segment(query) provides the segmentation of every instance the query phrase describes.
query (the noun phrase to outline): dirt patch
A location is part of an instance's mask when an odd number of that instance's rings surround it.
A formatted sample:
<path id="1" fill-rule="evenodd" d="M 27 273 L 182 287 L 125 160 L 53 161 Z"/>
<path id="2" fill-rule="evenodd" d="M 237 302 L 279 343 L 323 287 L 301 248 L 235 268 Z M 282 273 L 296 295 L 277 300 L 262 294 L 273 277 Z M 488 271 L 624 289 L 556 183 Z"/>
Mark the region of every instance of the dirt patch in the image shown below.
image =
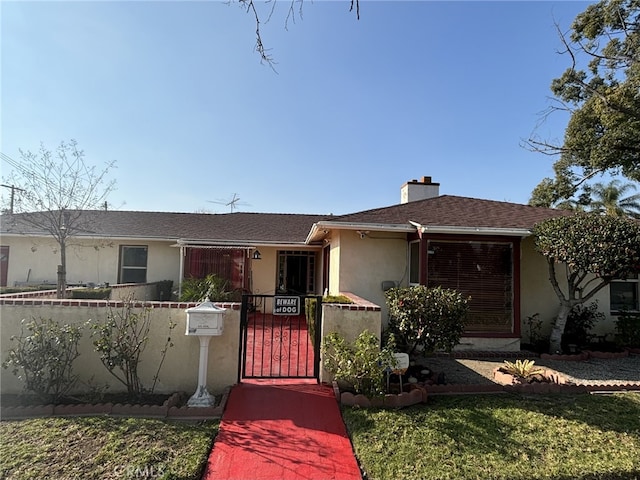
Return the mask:
<path id="1" fill-rule="evenodd" d="M 579 385 L 597 384 L 602 385 L 613 385 L 640 384 L 640 355 L 629 355 L 628 357 L 613 359 L 604 359 L 592 358 L 582 361 L 543 360 L 538 358 L 532 358 L 537 365 L 555 370 L 563 375 L 572 383 Z M 420 363 L 435 371 L 443 372 L 447 384 L 487 385 L 494 384 L 493 375 L 494 369 L 501 366 L 505 360 L 513 360 L 509 358 L 489 358 L 483 359 L 430 357 L 418 360 Z"/>

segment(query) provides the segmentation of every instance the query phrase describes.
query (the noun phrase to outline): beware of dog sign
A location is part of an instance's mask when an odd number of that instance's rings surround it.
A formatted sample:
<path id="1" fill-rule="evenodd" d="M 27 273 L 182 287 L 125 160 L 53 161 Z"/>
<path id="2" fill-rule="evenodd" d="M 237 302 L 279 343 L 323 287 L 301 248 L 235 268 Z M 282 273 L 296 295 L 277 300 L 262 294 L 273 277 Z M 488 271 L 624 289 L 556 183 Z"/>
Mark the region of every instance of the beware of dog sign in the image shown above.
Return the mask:
<path id="1" fill-rule="evenodd" d="M 294 296 L 276 296 L 274 299 L 273 315 L 300 315 L 300 297 Z"/>

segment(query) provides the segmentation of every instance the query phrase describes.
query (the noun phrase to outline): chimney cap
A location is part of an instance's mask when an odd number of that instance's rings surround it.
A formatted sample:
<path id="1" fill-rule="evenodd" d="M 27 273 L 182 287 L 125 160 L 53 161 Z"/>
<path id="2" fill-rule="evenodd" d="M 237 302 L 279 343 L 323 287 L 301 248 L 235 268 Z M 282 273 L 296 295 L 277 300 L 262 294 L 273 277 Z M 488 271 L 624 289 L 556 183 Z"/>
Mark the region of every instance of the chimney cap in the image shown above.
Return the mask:
<path id="1" fill-rule="evenodd" d="M 436 183 L 432 181 L 432 177 L 430 176 L 422 176 L 420 180 L 414 179 L 411 180 L 406 183 L 411 184 L 415 184 L 432 185 L 436 186 L 441 184 L 437 183 Z"/>

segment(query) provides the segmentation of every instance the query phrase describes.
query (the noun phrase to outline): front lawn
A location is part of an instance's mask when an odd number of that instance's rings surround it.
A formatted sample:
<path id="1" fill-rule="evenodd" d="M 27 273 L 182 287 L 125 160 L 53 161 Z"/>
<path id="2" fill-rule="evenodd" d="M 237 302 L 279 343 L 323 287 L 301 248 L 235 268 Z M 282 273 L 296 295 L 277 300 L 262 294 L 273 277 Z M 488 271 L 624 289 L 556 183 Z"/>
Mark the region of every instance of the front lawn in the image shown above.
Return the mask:
<path id="1" fill-rule="evenodd" d="M 0 479 L 48 478 L 64 480 L 69 479 L 121 479 L 144 478 L 184 480 L 196 480 L 200 478 L 218 428 L 219 421 L 191 423 L 171 423 L 160 420 L 131 418 L 104 417 L 49 418 L 0 422 Z"/>
<path id="2" fill-rule="evenodd" d="M 369 480 L 488 479 L 531 480 L 550 479 L 558 480 L 581 479 L 640 479 L 640 394 L 629 393 L 612 395 L 513 396 L 509 395 L 451 396 L 430 397 L 428 404 L 400 410 L 371 410 L 345 407 L 342 412 L 358 458 Z"/>

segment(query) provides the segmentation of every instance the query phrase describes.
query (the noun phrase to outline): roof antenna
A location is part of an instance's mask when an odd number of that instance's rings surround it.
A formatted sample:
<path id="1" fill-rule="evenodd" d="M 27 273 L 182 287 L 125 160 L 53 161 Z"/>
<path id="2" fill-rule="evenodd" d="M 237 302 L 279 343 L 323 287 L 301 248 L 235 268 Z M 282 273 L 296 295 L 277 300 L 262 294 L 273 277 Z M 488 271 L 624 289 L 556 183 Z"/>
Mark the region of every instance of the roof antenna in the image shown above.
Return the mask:
<path id="1" fill-rule="evenodd" d="M 249 205 L 245 203 L 240 203 L 240 198 L 237 193 L 234 193 L 231 199 L 232 200 L 227 201 L 223 200 L 213 201 L 207 201 L 210 203 L 214 203 L 230 207 L 230 211 L 232 214 L 237 207 L 237 205 Z"/>

